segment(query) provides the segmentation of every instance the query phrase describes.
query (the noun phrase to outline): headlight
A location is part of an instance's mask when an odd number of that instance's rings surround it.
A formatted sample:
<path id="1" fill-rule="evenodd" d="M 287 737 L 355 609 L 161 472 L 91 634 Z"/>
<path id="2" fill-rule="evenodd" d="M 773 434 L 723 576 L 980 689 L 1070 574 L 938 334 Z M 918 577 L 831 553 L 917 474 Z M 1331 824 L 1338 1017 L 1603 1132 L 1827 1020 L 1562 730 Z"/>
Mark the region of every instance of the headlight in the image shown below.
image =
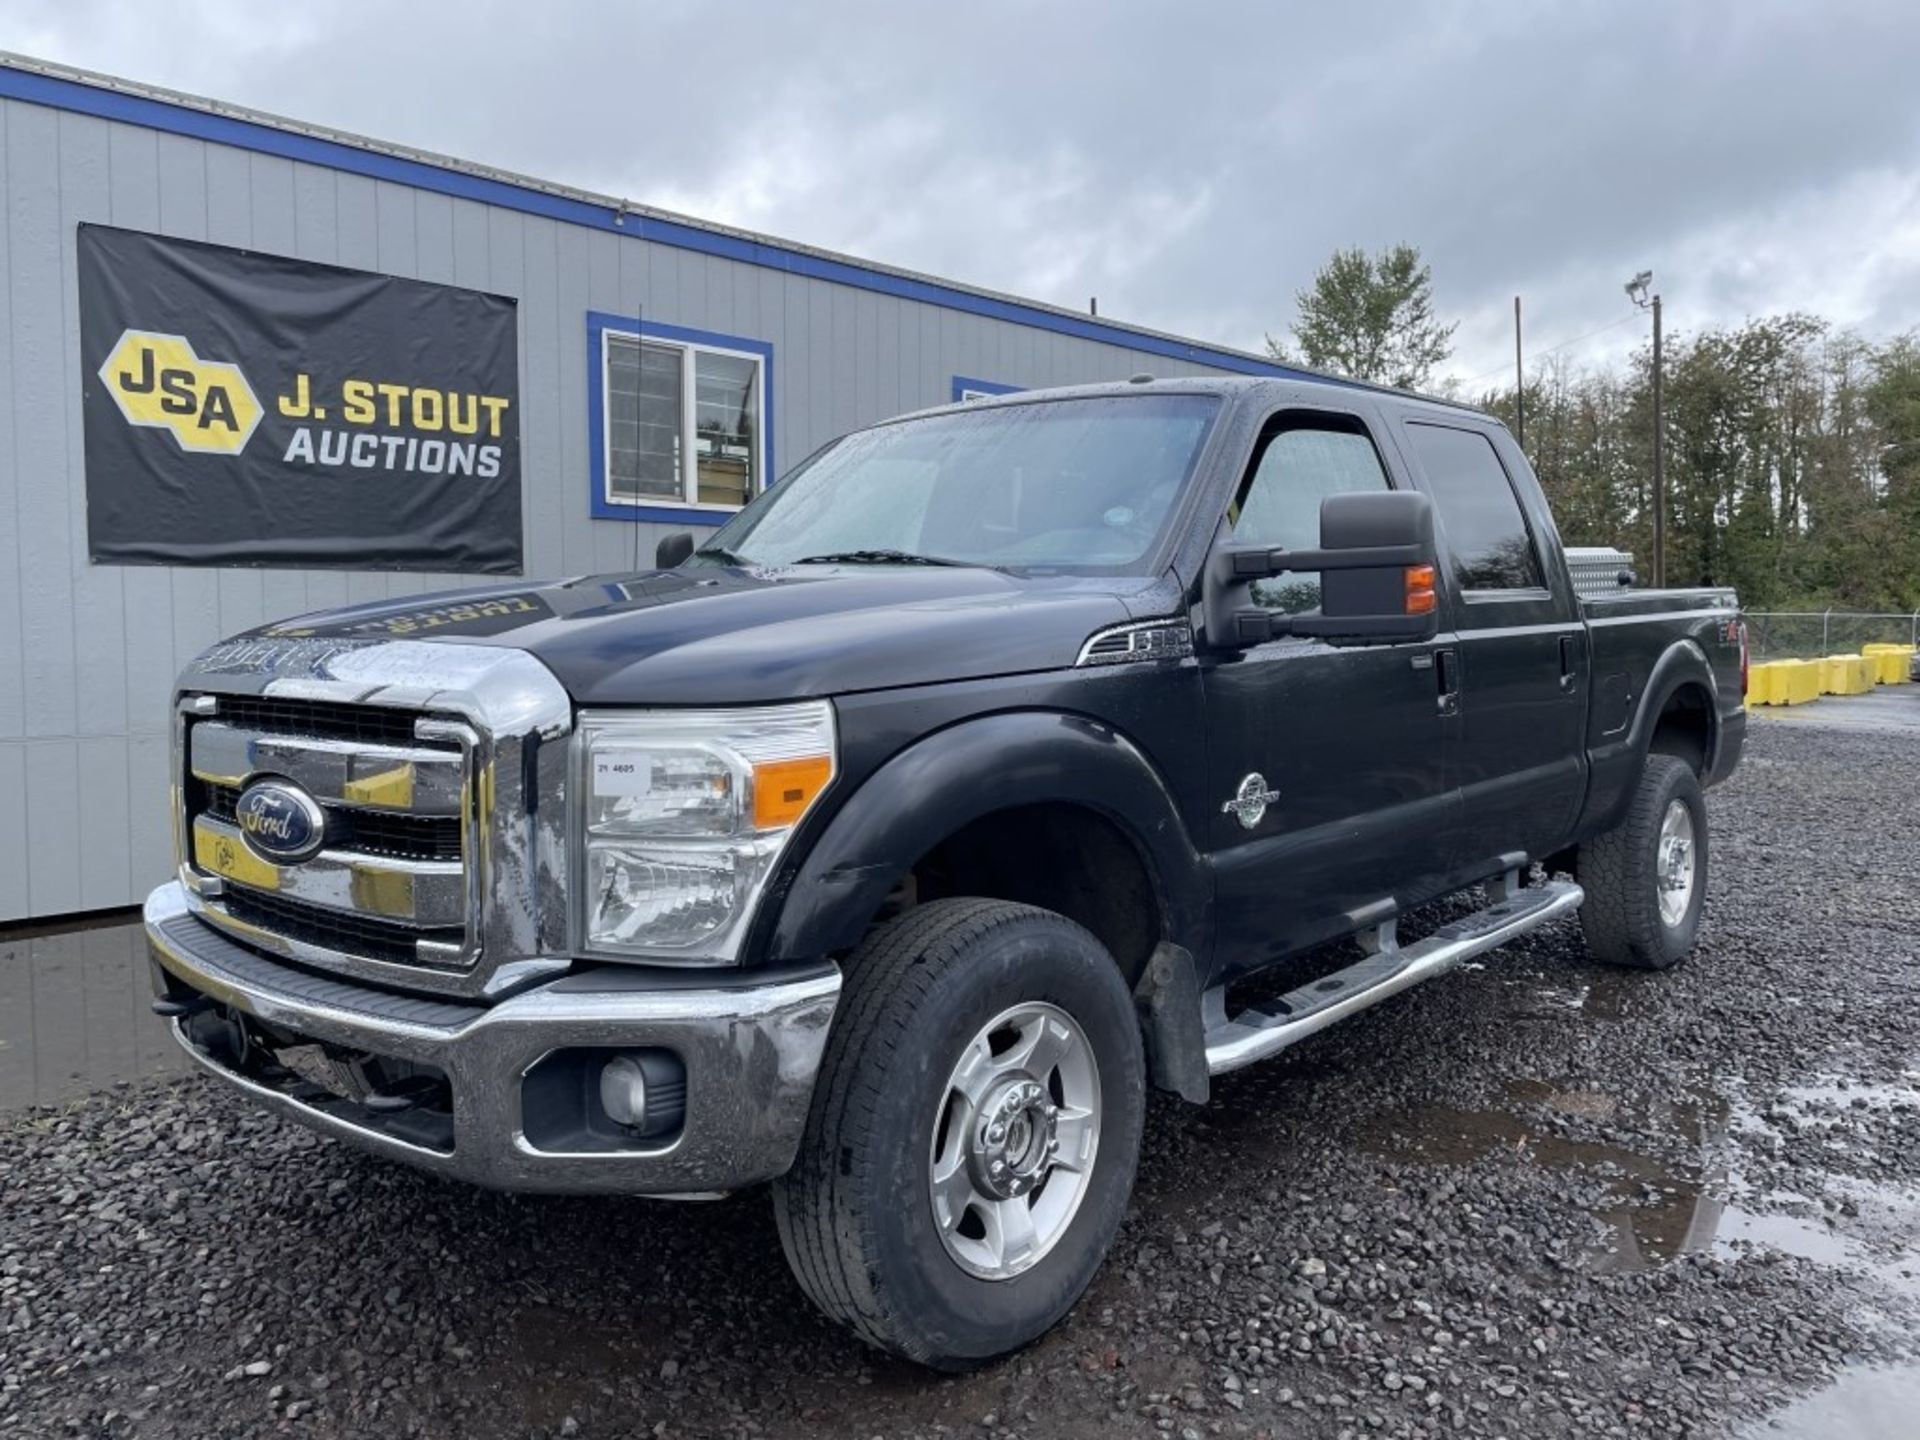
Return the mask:
<path id="1" fill-rule="evenodd" d="M 582 942 L 587 951 L 711 962 L 735 960 L 746 922 L 792 831 L 837 773 L 832 707 L 825 701 L 767 708 L 711 711 L 585 712 L 580 719 L 583 861 Z"/>

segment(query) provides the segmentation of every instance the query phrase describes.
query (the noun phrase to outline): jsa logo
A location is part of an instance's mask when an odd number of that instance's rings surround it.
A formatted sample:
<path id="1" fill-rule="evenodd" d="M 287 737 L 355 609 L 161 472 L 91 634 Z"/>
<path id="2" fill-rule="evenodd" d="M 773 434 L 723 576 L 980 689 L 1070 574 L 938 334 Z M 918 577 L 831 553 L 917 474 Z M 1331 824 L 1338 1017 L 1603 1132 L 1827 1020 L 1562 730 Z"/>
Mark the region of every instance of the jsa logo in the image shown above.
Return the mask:
<path id="1" fill-rule="evenodd" d="M 169 429 L 183 451 L 237 455 L 243 450 L 262 416 L 262 407 L 242 372 L 234 364 L 201 359 L 185 337 L 131 329 L 124 332 L 98 373 L 130 424 Z"/>

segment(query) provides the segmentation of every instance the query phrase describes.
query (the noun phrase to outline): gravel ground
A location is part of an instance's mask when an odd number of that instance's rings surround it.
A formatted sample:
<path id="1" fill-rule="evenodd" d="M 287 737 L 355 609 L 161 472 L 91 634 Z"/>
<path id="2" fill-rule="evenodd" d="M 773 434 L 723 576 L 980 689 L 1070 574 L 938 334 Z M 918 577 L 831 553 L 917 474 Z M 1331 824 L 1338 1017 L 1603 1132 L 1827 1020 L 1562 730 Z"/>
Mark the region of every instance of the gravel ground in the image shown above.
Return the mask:
<path id="1" fill-rule="evenodd" d="M 1154 1102 L 1137 1203 L 1109 1264 L 1066 1324 L 1023 1356 L 968 1378 L 939 1379 L 873 1355 L 814 1317 L 786 1275 L 763 1194 L 702 1206 L 488 1195 L 435 1182 L 268 1119 L 200 1080 L 119 1088 L 73 1106 L 10 1117 L 0 1131 L 0 1435 L 530 1436 L 1710 1435 L 1727 1433 L 1838 1378 L 1869 1391 L 1899 1363 L 1920 1302 L 1914 1219 L 1919 1201 L 1920 789 L 1912 782 L 1916 733 L 1757 719 L 1742 773 L 1712 797 L 1715 852 L 1709 915 L 1698 954 L 1671 976 L 1623 976 L 1588 964 L 1574 924 L 1552 928 L 1220 1084 L 1207 1108 Z M 1828 1417 L 1822 1435 L 1869 1433 Z"/>

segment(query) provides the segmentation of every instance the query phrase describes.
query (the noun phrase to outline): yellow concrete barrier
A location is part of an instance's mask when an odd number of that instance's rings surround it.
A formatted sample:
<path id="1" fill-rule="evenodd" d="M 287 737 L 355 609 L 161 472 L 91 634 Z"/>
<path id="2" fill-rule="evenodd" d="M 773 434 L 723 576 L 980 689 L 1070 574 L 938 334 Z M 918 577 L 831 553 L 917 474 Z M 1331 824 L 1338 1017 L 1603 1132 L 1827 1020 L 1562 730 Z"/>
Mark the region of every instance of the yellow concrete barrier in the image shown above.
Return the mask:
<path id="1" fill-rule="evenodd" d="M 1885 684 L 1899 683 L 1906 678 L 1908 662 L 1907 657 L 1891 650 L 1866 654 L 1864 657 L 1876 683 Z"/>
<path id="2" fill-rule="evenodd" d="M 1877 682 L 1884 684 L 1909 684 L 1911 659 L 1916 650 L 1913 645 L 1876 643 L 1863 646 L 1863 654 L 1874 669 Z"/>
<path id="3" fill-rule="evenodd" d="M 1866 693 L 1874 687 L 1874 675 L 1864 655 L 1832 655 L 1823 658 L 1819 663 L 1821 668 L 1820 688 L 1822 694 L 1849 695 Z"/>
<path id="4" fill-rule="evenodd" d="M 1775 682 L 1777 698 L 1775 703 L 1790 705 L 1811 702 L 1821 694 L 1822 664 L 1816 660 L 1793 660 L 1780 662 L 1780 670 Z"/>
<path id="5" fill-rule="evenodd" d="M 1776 666 L 1772 663 L 1762 663 L 1750 665 L 1745 701 L 1749 705 L 1770 705 L 1779 702 L 1774 699 Z"/>

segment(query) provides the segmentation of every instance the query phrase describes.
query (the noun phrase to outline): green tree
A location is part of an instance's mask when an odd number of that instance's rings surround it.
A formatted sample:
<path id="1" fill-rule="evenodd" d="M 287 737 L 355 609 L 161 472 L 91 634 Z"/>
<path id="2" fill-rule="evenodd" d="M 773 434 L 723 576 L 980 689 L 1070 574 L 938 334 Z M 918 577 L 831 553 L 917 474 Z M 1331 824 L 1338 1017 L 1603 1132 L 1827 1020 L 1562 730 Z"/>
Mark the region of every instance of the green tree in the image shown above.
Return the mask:
<path id="1" fill-rule="evenodd" d="M 1316 275 L 1311 286 L 1296 295 L 1298 315 L 1291 329 L 1306 365 L 1356 379 L 1418 389 L 1450 354 L 1455 324 L 1443 324 L 1434 317 L 1430 270 L 1414 246 L 1399 244 L 1371 256 L 1358 247 L 1336 251 Z M 1283 362 L 1291 358 L 1285 346 L 1268 337 L 1268 352 Z"/>
<path id="2" fill-rule="evenodd" d="M 1920 338 L 1908 336 L 1877 344 L 1809 315 L 1786 314 L 1670 339 L 1664 360 L 1669 582 L 1735 584 L 1749 608 L 1909 611 L 1920 605 Z M 1618 545 L 1633 552 L 1643 573 L 1649 568 L 1651 535 L 1651 356 L 1644 344 L 1624 367 L 1574 371 L 1556 359 L 1537 369 L 1526 381 L 1527 450 L 1568 543 Z M 1509 387 L 1482 396 L 1482 407 L 1513 424 L 1514 394 Z"/>
<path id="3" fill-rule="evenodd" d="M 1873 356 L 1873 377 L 1865 389 L 1864 408 L 1873 426 L 1877 467 L 1885 478 L 1879 501 L 1885 517 L 1883 536 L 1886 547 L 1879 567 L 1897 604 L 1920 606 L 1920 337 L 1909 333 L 1878 349 Z"/>

